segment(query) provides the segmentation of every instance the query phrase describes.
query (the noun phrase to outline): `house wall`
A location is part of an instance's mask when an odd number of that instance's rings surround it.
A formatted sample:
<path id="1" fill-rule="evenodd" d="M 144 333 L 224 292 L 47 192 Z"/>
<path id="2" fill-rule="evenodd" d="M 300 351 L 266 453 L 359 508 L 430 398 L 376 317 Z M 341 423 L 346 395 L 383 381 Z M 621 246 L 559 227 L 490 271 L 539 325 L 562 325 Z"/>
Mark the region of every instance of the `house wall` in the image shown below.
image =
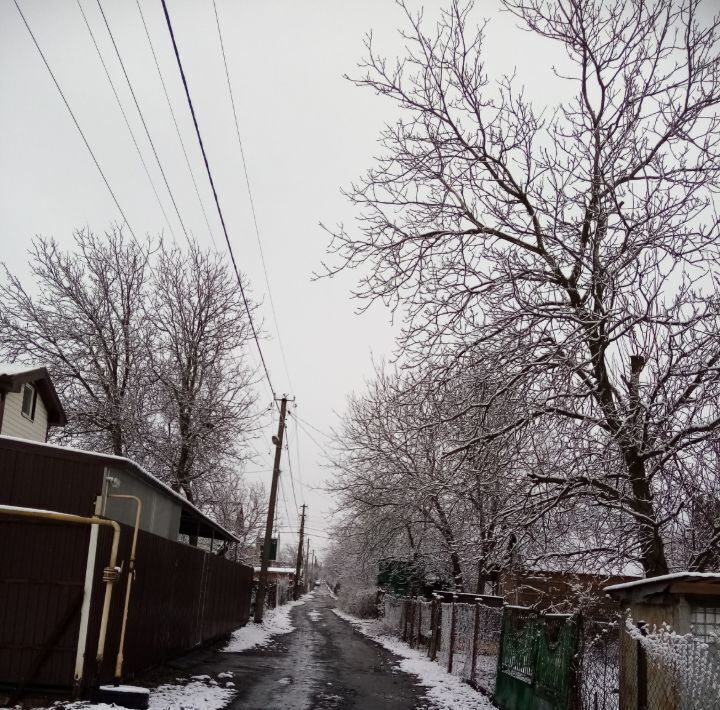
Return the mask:
<path id="1" fill-rule="evenodd" d="M 181 507 L 180 503 L 159 492 L 157 488 L 135 478 L 129 471 L 111 468 L 108 472 L 110 476 L 117 478 L 121 482 L 118 488 L 108 487 L 107 492 L 108 496 L 115 494 L 124 494 L 138 496 L 142 502 L 140 529 L 174 542 L 178 540 L 181 515 Z M 133 527 L 135 523 L 135 503 L 131 501 L 107 497 L 105 512 L 107 516 L 123 524 Z"/>
<path id="2" fill-rule="evenodd" d="M 36 404 L 35 417 L 32 421 L 22 414 L 22 391 L 18 393 L 8 392 L 5 398 L 0 434 L 41 442 L 45 442 L 47 433 L 47 411 L 41 397 L 38 395 Z"/>
<path id="3" fill-rule="evenodd" d="M 600 576 L 578 573 L 546 572 L 503 573 L 499 575 L 497 582 L 497 594 L 510 604 L 547 609 L 552 608 L 558 611 L 569 612 L 581 607 L 592 617 L 600 619 L 609 614 L 615 614 L 616 604 L 610 600 L 603 590 L 605 586 L 631 581 L 635 577 L 615 576 Z"/>

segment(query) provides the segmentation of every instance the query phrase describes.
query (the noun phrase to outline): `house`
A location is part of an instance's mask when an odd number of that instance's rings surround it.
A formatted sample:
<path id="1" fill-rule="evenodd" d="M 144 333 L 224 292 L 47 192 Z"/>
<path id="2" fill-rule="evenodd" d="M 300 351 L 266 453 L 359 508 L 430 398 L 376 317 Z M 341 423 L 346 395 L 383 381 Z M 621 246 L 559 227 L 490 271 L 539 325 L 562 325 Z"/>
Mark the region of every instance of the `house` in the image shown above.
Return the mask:
<path id="1" fill-rule="evenodd" d="M 0 435 L 7 435 L 42 442 L 47 441 L 50 426 L 65 426 L 67 418 L 46 367 L 0 363 Z"/>
<path id="2" fill-rule="evenodd" d="M 601 618 L 611 615 L 614 611 L 614 605 L 608 601 L 603 589 L 608 585 L 625 583 L 637 580 L 638 576 L 631 574 L 613 574 L 554 569 L 525 568 L 518 570 L 502 570 L 496 575 L 494 593 L 504 598 L 509 604 L 559 612 L 568 612 L 581 609 L 592 617 Z"/>

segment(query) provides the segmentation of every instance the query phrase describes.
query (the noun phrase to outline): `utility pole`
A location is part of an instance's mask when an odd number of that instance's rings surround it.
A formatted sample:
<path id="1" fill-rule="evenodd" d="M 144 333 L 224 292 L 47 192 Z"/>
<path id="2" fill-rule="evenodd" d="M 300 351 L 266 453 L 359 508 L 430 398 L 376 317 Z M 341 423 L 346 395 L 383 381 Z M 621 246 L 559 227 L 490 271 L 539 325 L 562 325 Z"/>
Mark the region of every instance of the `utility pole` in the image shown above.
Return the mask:
<path id="1" fill-rule="evenodd" d="M 297 600 L 299 596 L 300 582 L 300 575 L 302 563 L 302 559 L 304 536 L 305 510 L 307 506 L 303 503 L 302 510 L 299 538 L 299 544 L 297 554 L 296 567 L 293 594 L 293 599 Z"/>
<path id="2" fill-rule="evenodd" d="M 306 591 L 310 591 L 309 582 L 309 550 L 310 540 L 308 537 L 306 543 L 305 566 L 305 583 Z"/>
<path id="3" fill-rule="evenodd" d="M 254 620 L 257 624 L 262 622 L 267 586 L 267 579 L 273 527 L 275 512 L 281 457 L 287 405 L 287 397 L 283 396 L 281 400 L 280 416 L 277 436 L 272 439 L 276 447 L 270 495 L 266 523 L 266 528 L 263 548 L 259 581 L 255 602 Z"/>

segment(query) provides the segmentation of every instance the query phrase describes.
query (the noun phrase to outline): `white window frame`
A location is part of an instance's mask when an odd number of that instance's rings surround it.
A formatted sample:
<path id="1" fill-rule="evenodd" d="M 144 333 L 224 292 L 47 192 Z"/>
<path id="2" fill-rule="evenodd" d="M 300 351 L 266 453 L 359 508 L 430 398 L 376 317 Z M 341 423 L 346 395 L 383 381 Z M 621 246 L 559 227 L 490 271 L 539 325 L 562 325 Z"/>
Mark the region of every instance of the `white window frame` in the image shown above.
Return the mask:
<path id="1" fill-rule="evenodd" d="M 32 422 L 34 423 L 37 398 L 37 390 L 35 386 L 29 383 L 24 383 L 21 392 L 22 396 L 21 405 L 21 412 L 22 416 Z M 30 411 L 28 414 L 25 410 L 25 393 L 29 390 L 30 392 Z"/>

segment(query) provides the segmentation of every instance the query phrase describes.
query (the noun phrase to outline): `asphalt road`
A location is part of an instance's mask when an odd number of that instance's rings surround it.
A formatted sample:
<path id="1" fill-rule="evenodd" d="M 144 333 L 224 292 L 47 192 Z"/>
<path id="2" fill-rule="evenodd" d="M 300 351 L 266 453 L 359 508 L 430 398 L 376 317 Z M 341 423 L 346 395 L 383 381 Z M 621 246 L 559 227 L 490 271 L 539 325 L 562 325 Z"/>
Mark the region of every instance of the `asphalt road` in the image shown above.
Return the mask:
<path id="1" fill-rule="evenodd" d="M 238 695 L 228 707 L 234 710 L 376 710 L 409 710 L 425 707 L 423 687 L 417 685 L 417 679 L 396 669 L 398 658 L 358 632 L 332 612 L 335 602 L 330 596 L 319 591 L 313 597 L 290 612 L 295 630 L 285 635 L 276 636 L 273 644 L 266 648 L 258 648 L 238 653 L 222 653 L 222 658 L 214 657 L 212 664 L 195 669 L 200 673 L 213 673 L 220 669 L 232 672 Z"/>

